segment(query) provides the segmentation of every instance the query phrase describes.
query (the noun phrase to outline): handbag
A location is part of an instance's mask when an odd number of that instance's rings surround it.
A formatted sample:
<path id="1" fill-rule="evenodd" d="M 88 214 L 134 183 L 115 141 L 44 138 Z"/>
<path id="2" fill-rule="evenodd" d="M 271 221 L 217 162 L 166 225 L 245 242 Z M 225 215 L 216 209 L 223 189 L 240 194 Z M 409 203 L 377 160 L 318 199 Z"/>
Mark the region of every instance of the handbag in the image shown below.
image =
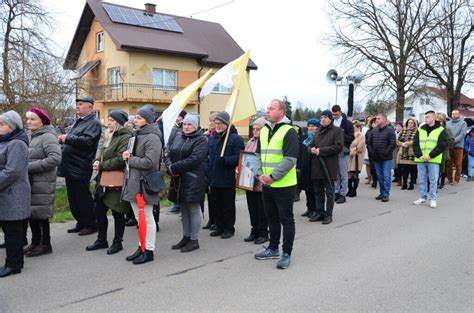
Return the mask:
<path id="1" fill-rule="evenodd" d="M 160 171 L 155 171 L 143 176 L 141 180 L 142 180 L 146 191 L 151 194 L 155 194 L 165 189 L 165 183 Z"/>
<path id="2" fill-rule="evenodd" d="M 124 178 L 124 174 L 122 170 L 118 170 L 114 171 L 103 171 L 100 178 L 99 185 L 103 187 L 116 189 L 117 188 L 121 188 L 123 185 Z"/>

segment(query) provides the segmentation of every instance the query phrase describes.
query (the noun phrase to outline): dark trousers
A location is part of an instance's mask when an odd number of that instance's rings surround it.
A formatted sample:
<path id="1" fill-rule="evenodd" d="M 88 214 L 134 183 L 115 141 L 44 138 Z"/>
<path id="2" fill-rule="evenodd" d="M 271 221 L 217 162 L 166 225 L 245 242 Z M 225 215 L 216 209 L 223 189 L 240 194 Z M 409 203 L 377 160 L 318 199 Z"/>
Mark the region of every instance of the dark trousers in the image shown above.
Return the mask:
<path id="1" fill-rule="evenodd" d="M 51 244 L 50 239 L 50 226 L 49 219 L 34 219 L 30 218 L 29 221 L 30 228 L 32 233 L 32 244 L 37 245 L 49 245 Z M 24 229 L 24 232 L 26 232 L 26 229 Z"/>
<path id="2" fill-rule="evenodd" d="M 305 186 L 306 202 L 307 210 L 311 212 L 314 211 L 316 211 L 316 201 L 314 188 L 313 183 L 311 179 L 308 179 L 307 185 Z"/>
<path id="3" fill-rule="evenodd" d="M 105 204 L 102 199 L 96 199 L 95 212 L 97 218 L 98 236 L 98 240 L 103 241 L 107 241 L 107 235 L 108 223 L 107 212 L 109 209 Z M 119 213 L 112 210 L 112 214 L 114 219 L 114 236 L 113 243 L 121 243 L 123 236 L 125 228 L 125 216 L 123 213 Z"/>
<path id="4" fill-rule="evenodd" d="M 281 229 L 283 226 L 283 251 L 291 255 L 295 234 L 295 223 L 293 213 L 293 200 L 296 186 L 290 186 L 292 187 L 274 188 L 263 187 L 263 200 L 265 212 L 268 221 L 270 234 L 270 241 L 269 248 L 274 250 L 278 249 L 281 235 Z"/>
<path id="5" fill-rule="evenodd" d="M 207 186 L 206 191 L 208 201 L 208 205 L 209 223 L 212 224 L 210 225 L 215 224 L 215 218 L 216 214 L 215 209 L 211 200 L 210 190 L 210 186 Z"/>
<path id="6" fill-rule="evenodd" d="M 408 164 L 398 164 L 400 170 L 402 175 L 402 186 L 407 186 L 408 184 L 408 178 L 410 175 L 410 185 L 414 185 L 414 184 L 416 180 L 417 172 L 417 168 L 416 164 L 412 165 Z"/>
<path id="7" fill-rule="evenodd" d="M 5 267 L 9 267 L 15 269 L 22 269 L 24 264 L 23 255 L 23 220 L 17 221 L 0 221 L 0 224 L 3 230 L 5 238 L 6 258 Z"/>
<path id="8" fill-rule="evenodd" d="M 68 197 L 69 205 L 73 217 L 77 220 L 76 227 L 80 228 L 89 227 L 96 227 L 96 218 L 94 214 L 94 202 L 91 194 L 89 189 L 89 185 L 90 179 L 77 180 L 68 178 L 66 178 L 66 185 Z"/>
<path id="9" fill-rule="evenodd" d="M 212 207 L 216 214 L 215 217 L 215 221 L 218 230 L 226 232 L 234 233 L 235 231 L 234 224 L 235 226 L 236 213 L 235 200 L 236 192 L 235 187 L 226 188 L 216 187 L 210 186 L 210 200 L 212 203 Z"/>
<path id="10" fill-rule="evenodd" d="M 263 203 L 263 199 L 262 192 L 246 191 L 246 196 L 252 229 L 251 232 L 253 234 L 257 237 L 268 237 L 268 223 L 265 215 Z"/>
<path id="11" fill-rule="evenodd" d="M 315 179 L 313 181 L 316 203 L 316 212 L 323 214 L 324 216 L 331 217 L 333 212 L 335 196 L 334 187 L 334 180 L 320 179 Z"/>

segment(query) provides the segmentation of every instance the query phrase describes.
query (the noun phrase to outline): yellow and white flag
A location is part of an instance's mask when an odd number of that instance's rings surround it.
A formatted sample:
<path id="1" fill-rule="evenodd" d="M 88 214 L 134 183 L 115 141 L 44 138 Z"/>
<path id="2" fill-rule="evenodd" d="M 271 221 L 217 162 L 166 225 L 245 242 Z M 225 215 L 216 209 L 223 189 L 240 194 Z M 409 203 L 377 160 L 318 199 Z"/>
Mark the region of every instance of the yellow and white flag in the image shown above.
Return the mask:
<path id="1" fill-rule="evenodd" d="M 167 109 L 163 112 L 162 116 L 165 146 L 167 144 L 171 131 L 173 127 L 180 112 L 181 112 L 197 91 L 202 86 L 209 76 L 213 70 L 209 70 L 200 78 L 189 85 L 184 89 L 173 97 L 172 102 Z"/>

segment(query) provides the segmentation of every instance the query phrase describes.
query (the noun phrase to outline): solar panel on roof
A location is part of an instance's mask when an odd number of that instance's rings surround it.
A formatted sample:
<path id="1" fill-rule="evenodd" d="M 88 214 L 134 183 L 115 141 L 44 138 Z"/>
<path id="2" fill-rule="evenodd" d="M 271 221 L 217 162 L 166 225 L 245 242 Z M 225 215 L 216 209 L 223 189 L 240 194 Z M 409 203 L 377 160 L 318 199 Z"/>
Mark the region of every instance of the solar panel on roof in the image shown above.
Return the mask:
<path id="1" fill-rule="evenodd" d="M 151 14 L 145 12 L 141 10 L 114 6 L 112 5 L 104 4 L 104 8 L 112 21 L 118 23 L 158 29 L 181 33 L 183 32 L 181 28 L 175 20 L 171 17 L 162 15 L 157 13 Z"/>

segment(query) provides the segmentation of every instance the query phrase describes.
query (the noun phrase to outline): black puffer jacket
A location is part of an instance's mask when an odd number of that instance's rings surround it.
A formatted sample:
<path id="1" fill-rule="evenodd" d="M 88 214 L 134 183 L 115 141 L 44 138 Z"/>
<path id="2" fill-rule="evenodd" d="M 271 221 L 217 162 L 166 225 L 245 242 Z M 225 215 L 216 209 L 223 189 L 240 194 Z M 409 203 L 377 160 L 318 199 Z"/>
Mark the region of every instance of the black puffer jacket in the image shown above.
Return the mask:
<path id="1" fill-rule="evenodd" d="M 371 158 L 373 157 L 374 161 L 384 161 L 393 159 L 393 152 L 396 147 L 396 138 L 394 129 L 390 126 L 386 126 L 381 128 L 374 128 L 370 133 L 368 137 L 368 141 L 367 146 L 369 154 Z"/>
<path id="2" fill-rule="evenodd" d="M 171 144 L 167 149 L 167 153 L 165 159 L 165 163 L 168 170 L 172 176 L 170 186 L 168 197 L 170 201 L 179 203 L 194 204 L 201 203 L 204 199 L 206 185 L 205 181 L 204 166 L 208 150 L 208 143 L 203 131 L 200 129 L 188 135 L 182 133 L 178 133 Z"/>
<path id="3" fill-rule="evenodd" d="M 87 116 L 76 121 L 66 138 L 62 154 L 62 160 L 59 169 L 60 176 L 73 179 L 90 179 L 92 172 L 92 165 L 101 135 L 101 125 L 93 112 Z"/>

